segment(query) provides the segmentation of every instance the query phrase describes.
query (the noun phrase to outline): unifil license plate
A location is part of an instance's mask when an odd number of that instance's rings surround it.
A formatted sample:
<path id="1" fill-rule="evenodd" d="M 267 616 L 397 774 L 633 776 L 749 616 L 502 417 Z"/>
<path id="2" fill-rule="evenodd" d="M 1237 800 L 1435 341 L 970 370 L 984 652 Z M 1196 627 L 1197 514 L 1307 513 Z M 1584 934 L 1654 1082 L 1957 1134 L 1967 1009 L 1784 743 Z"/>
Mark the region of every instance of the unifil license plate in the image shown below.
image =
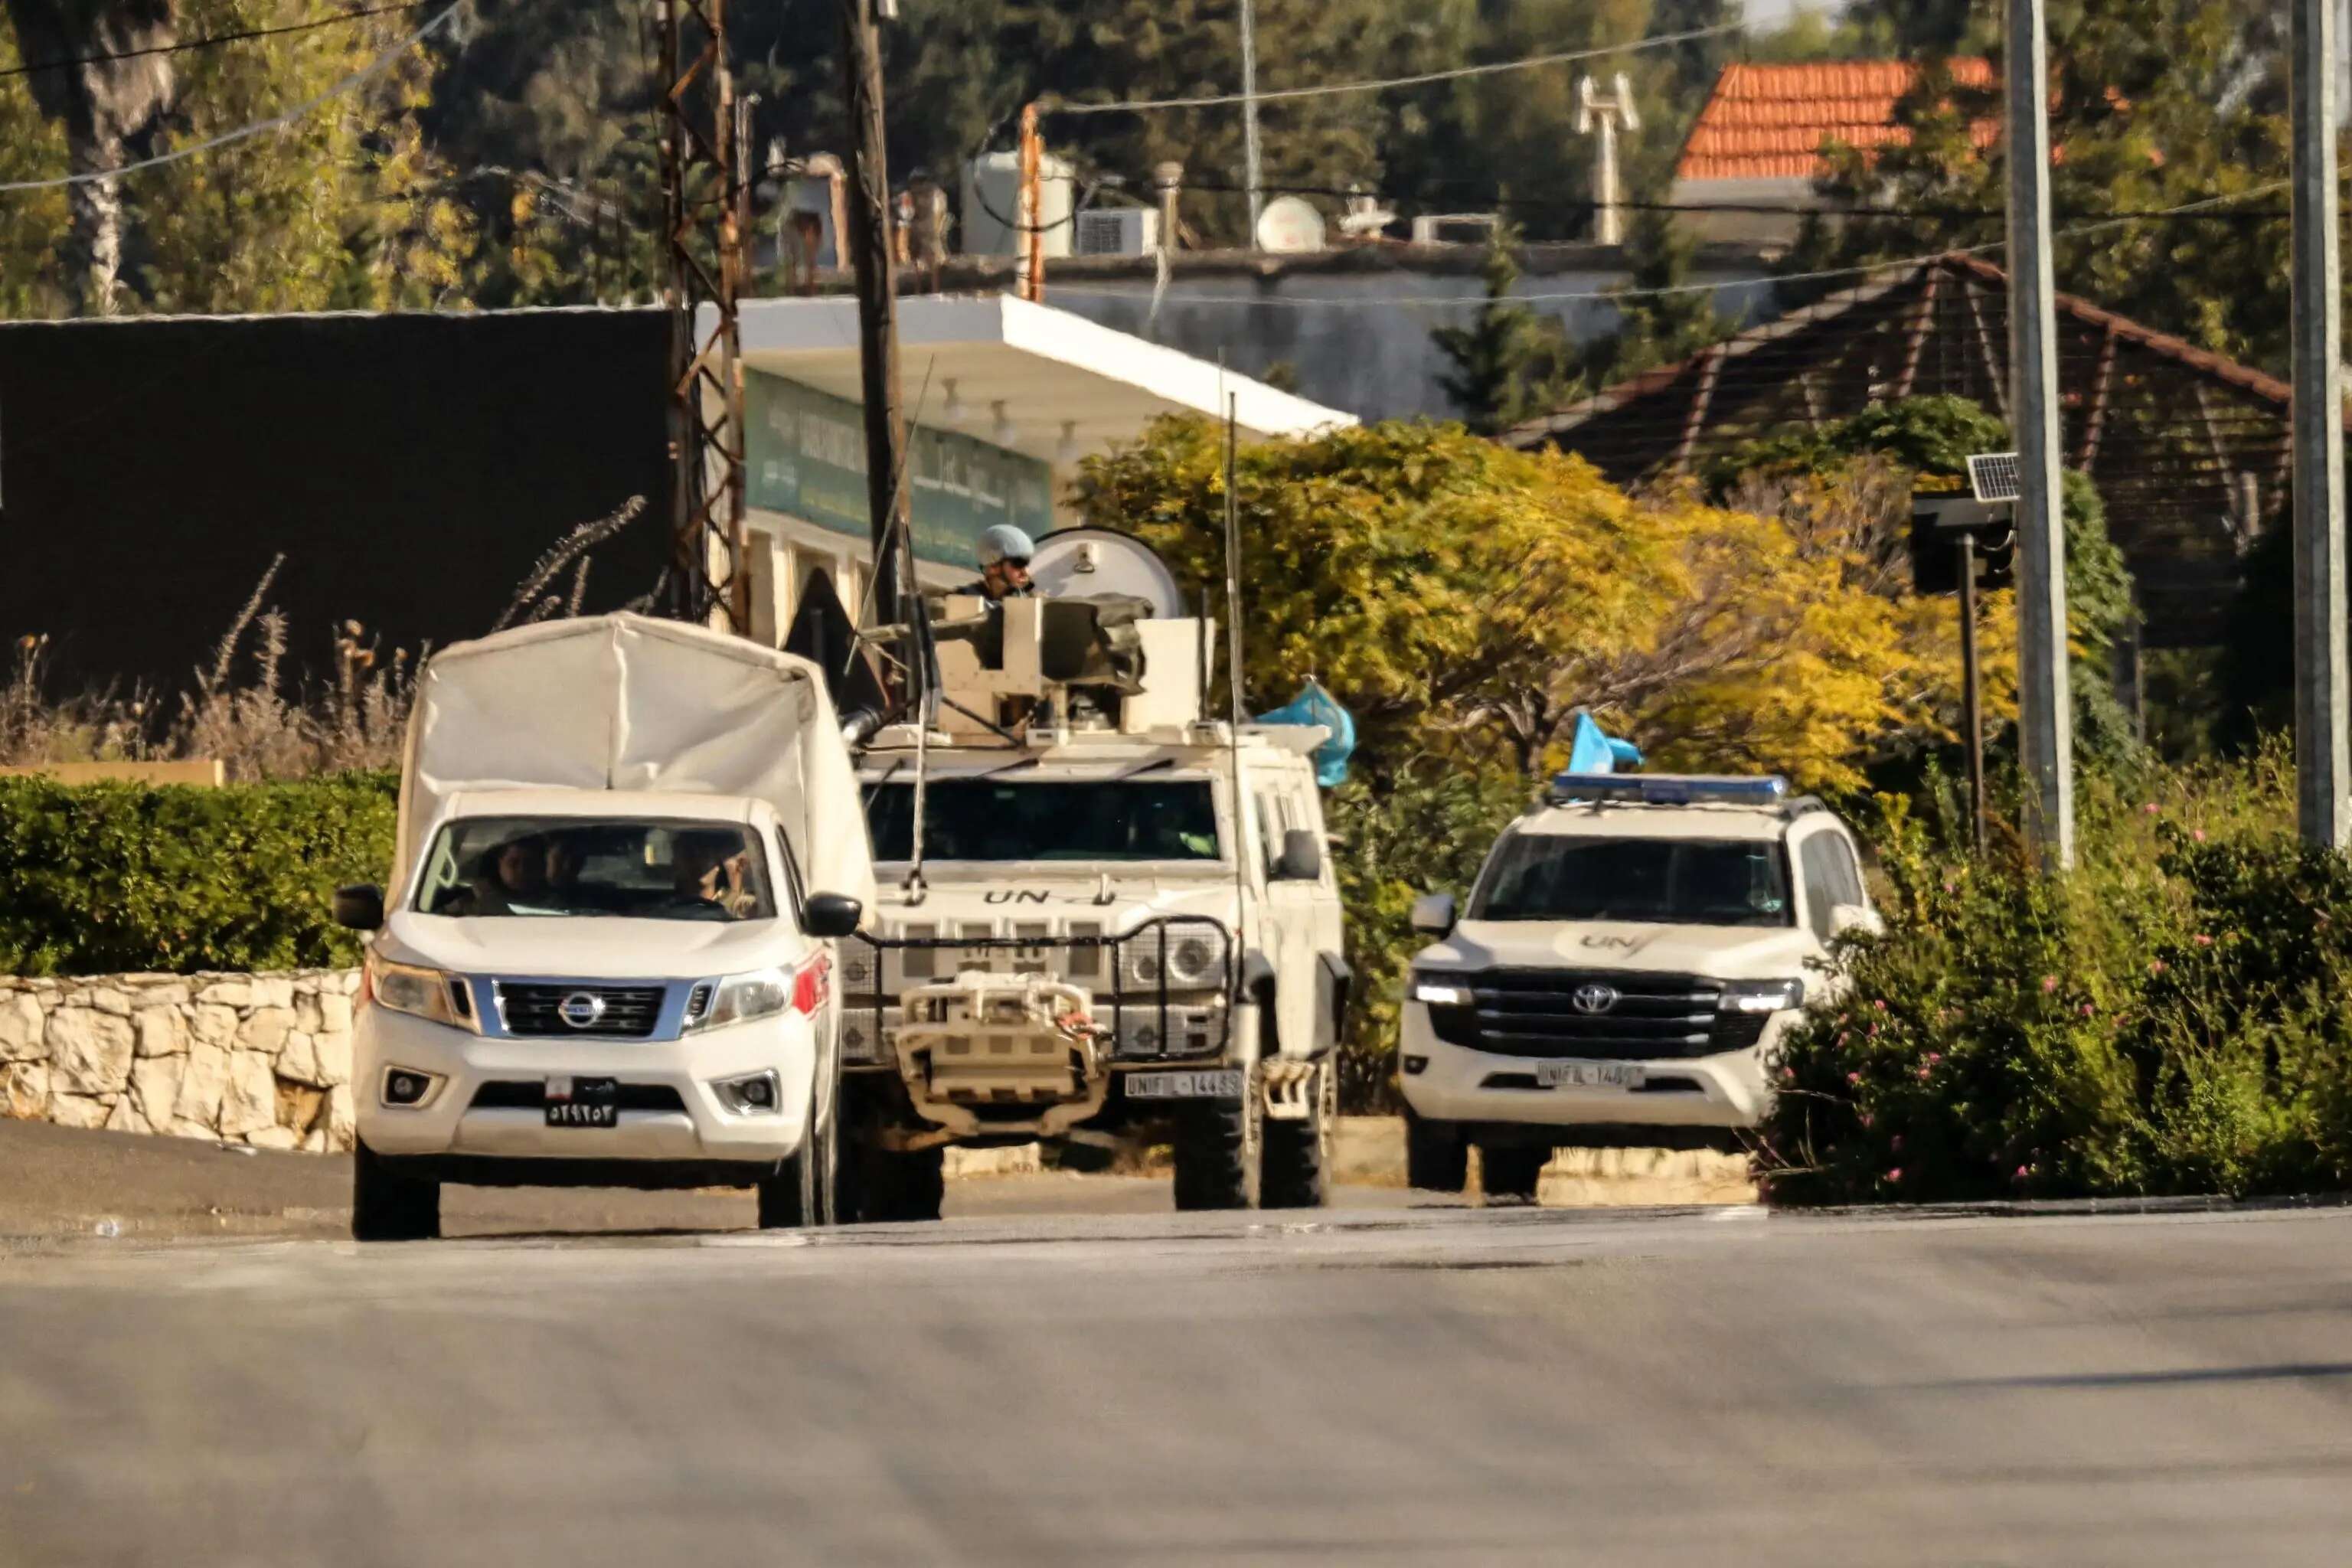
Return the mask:
<path id="1" fill-rule="evenodd" d="M 1552 1060 L 1537 1063 L 1536 1076 L 1538 1086 L 1631 1090 L 1643 1087 L 1647 1070 L 1640 1064 L 1581 1060 Z"/>
<path id="2" fill-rule="evenodd" d="M 581 1128 L 614 1128 L 617 1126 L 617 1079 L 608 1078 L 551 1077 L 546 1081 L 544 1101 L 546 1124 L 551 1127 Z"/>
<path id="3" fill-rule="evenodd" d="M 1125 1097 L 1129 1100 L 1239 1099 L 1243 1091 L 1243 1075 L 1238 1069 L 1133 1073 L 1123 1078 Z"/>

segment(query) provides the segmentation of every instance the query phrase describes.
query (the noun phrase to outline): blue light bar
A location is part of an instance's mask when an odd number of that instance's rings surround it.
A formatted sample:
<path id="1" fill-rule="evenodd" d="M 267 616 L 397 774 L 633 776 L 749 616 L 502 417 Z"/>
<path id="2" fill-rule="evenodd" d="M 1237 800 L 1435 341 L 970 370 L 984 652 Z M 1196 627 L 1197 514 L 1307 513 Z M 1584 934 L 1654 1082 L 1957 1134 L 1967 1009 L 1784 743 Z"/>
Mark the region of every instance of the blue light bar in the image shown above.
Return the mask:
<path id="1" fill-rule="evenodd" d="M 1706 802 L 1767 806 L 1778 805 L 1788 797 L 1788 781 L 1776 775 L 1756 777 L 1561 773 L 1551 781 L 1549 797 L 1554 804 L 1613 802 L 1652 805 L 1681 805 Z"/>

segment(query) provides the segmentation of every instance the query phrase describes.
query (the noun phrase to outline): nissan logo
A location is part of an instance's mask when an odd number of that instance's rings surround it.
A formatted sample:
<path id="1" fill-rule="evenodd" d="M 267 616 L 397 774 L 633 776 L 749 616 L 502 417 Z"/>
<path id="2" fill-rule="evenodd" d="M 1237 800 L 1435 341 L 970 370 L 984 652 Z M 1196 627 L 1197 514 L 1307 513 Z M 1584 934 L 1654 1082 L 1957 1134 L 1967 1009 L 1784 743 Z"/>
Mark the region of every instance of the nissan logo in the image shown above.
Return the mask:
<path id="1" fill-rule="evenodd" d="M 569 994 L 561 1000 L 556 1009 L 558 1016 L 564 1023 L 576 1029 L 587 1029 L 601 1020 L 606 1009 L 604 998 L 593 993 L 583 991 Z"/>
<path id="2" fill-rule="evenodd" d="M 1580 1014 L 1600 1015 L 1612 1011 L 1621 1000 L 1621 993 L 1611 985 L 1596 983 L 1589 983 L 1576 988 L 1571 996 L 1572 1005 Z"/>

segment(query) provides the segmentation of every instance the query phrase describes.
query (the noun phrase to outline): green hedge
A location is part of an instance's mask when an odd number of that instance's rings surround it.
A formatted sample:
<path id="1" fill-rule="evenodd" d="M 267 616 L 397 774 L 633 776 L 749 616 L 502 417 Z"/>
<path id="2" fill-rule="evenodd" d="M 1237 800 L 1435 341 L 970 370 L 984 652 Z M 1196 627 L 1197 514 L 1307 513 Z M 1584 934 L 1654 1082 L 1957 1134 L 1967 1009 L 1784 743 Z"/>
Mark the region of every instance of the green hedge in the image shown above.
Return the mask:
<path id="1" fill-rule="evenodd" d="M 331 922 L 330 896 L 337 884 L 383 879 L 393 854 L 398 779 L 386 773 L 211 789 L 110 784 L 68 786 L 37 778 L 0 778 L 0 973 L 37 974 L 274 970 L 347 964 L 357 961 L 358 941 Z"/>
<path id="2" fill-rule="evenodd" d="M 2189 1194 L 2271 1194 L 2345 1190 L 2352 1180 L 2352 858 L 2300 846 L 2292 834 L 2291 768 L 2275 750 L 2245 768 L 2087 783 L 2077 873 L 2057 880 L 1935 849 L 1919 825 L 1895 814 L 1883 839 L 1889 932 L 1849 948 L 1850 996 L 1787 1040 L 1775 1068 L 1780 1090 L 1758 1164 L 1771 1200 L 1799 1205 Z"/>

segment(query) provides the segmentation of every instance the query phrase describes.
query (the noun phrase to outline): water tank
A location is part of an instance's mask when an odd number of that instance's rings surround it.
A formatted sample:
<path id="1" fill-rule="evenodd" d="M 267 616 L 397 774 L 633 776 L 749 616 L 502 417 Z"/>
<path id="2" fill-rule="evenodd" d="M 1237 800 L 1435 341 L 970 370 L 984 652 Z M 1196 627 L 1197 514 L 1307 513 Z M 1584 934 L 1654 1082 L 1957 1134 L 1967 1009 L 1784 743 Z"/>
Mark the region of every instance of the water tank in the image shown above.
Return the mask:
<path id="1" fill-rule="evenodd" d="M 961 216 L 964 253 L 977 256 L 1010 256 L 1026 253 L 1017 243 L 1020 160 L 1017 151 L 986 153 L 971 161 L 964 169 Z M 1040 157 L 1039 223 L 1045 257 L 1059 258 L 1072 255 L 1075 184 L 1071 164 L 1049 153 Z"/>

